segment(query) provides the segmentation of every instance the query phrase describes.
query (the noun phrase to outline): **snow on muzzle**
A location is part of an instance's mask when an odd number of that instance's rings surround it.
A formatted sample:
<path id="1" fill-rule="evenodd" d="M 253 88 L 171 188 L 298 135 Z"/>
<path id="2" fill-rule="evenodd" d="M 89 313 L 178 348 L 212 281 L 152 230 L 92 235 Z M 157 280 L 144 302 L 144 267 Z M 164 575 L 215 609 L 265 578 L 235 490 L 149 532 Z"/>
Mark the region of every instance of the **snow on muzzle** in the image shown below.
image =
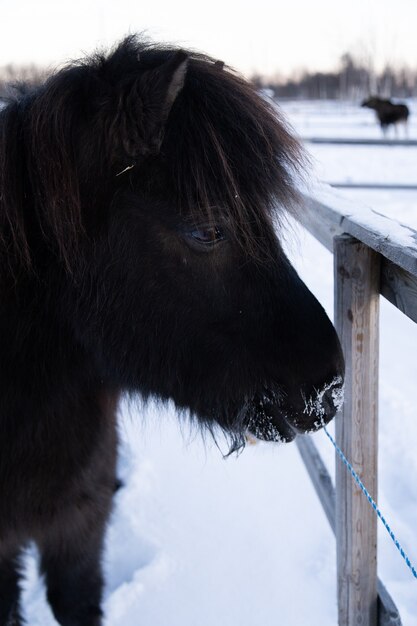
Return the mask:
<path id="1" fill-rule="evenodd" d="M 307 395 L 302 389 L 294 400 L 281 392 L 273 392 L 268 389 L 261 394 L 257 394 L 250 403 L 248 409 L 249 415 L 248 431 L 257 438 L 265 441 L 284 442 L 292 441 L 298 433 L 314 432 L 322 427 L 330 421 L 340 409 L 343 403 L 343 377 L 337 376 L 330 383 L 324 384 L 319 390 L 315 389 Z"/>

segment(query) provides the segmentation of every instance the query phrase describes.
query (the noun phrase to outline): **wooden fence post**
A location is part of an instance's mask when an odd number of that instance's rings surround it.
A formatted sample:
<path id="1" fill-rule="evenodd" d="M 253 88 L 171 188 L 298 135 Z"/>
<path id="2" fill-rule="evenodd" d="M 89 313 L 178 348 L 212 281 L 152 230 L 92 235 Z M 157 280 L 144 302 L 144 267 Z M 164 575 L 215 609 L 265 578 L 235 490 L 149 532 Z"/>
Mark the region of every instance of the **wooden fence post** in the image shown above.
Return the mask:
<path id="1" fill-rule="evenodd" d="M 373 497 L 377 499 L 378 393 L 378 338 L 379 304 L 379 255 L 364 244 L 346 234 L 334 239 L 335 305 L 335 324 L 340 338 L 346 361 L 345 396 L 343 415 L 336 420 L 336 440 Z M 336 456 L 336 528 L 339 626 L 377 626 L 377 517 L 363 494 L 347 471 L 340 459 Z"/>

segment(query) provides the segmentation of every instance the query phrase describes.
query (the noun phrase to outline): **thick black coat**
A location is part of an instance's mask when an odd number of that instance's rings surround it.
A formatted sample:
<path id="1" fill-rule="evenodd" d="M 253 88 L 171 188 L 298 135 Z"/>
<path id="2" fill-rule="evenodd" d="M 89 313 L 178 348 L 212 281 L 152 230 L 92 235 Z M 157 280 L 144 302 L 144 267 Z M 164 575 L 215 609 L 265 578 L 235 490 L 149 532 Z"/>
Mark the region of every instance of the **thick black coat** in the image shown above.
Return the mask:
<path id="1" fill-rule="evenodd" d="M 65 68 L 35 90 L 17 94 L 0 113 L 0 626 L 19 626 L 19 557 L 22 547 L 31 540 L 38 544 L 50 604 L 58 621 L 64 626 L 98 626 L 101 622 L 101 550 L 115 484 L 117 445 L 116 412 L 120 392 L 174 401 L 181 415 L 188 415 L 215 434 L 219 428 L 229 435 L 232 450 L 243 446 L 247 430 L 266 440 L 291 440 L 297 432 L 316 428 L 333 416 L 343 374 L 343 362 L 336 334 L 324 311 L 290 266 L 272 224 L 295 199 L 293 176 L 302 162 L 300 149 L 275 110 L 234 72 L 209 58 L 128 38 L 108 55 L 97 55 Z M 321 410 L 315 409 L 318 393 L 323 401 Z"/>

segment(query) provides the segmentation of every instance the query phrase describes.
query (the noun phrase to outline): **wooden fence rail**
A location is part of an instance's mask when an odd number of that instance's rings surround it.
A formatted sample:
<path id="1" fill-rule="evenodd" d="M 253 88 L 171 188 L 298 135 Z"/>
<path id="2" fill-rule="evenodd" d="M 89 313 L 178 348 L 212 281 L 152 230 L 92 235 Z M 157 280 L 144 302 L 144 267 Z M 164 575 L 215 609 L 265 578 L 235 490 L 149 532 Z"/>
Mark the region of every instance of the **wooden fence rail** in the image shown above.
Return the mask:
<path id="1" fill-rule="evenodd" d="M 389 138 L 379 139 L 351 138 L 317 137 L 304 137 L 302 142 L 314 144 L 345 145 L 383 146 L 392 147 L 417 147 L 417 139 L 387 139 Z"/>
<path id="2" fill-rule="evenodd" d="M 329 523 L 334 533 L 336 534 L 336 493 L 329 473 L 318 452 L 311 436 L 297 436 L 296 442 L 301 456 L 308 471 Z M 401 620 L 397 607 L 379 577 L 377 580 L 377 623 L 381 626 L 402 626 Z"/>
<path id="3" fill-rule="evenodd" d="M 413 183 L 408 184 L 394 183 L 358 182 L 336 181 L 335 182 L 327 181 L 327 185 L 328 184 L 335 188 L 348 189 L 378 190 L 391 191 L 417 191 L 417 184 Z"/>
<path id="4" fill-rule="evenodd" d="M 344 352 L 346 365 L 345 388 L 345 400 L 342 415 L 336 418 L 336 440 L 375 499 L 377 495 L 378 427 L 378 373 L 379 293 L 384 296 L 412 320 L 417 323 L 417 232 L 369 209 L 356 211 L 345 201 L 323 191 L 320 199 L 306 196 L 303 208 L 297 216 L 301 224 L 334 254 L 335 323 Z M 327 473 L 312 442 L 299 437 L 298 447 L 335 534 L 337 547 L 338 603 L 339 626 L 401 626 L 401 620 L 394 603 L 377 576 L 377 518 L 359 488 L 349 475 L 338 457 L 336 461 L 336 487 L 334 491 Z"/>

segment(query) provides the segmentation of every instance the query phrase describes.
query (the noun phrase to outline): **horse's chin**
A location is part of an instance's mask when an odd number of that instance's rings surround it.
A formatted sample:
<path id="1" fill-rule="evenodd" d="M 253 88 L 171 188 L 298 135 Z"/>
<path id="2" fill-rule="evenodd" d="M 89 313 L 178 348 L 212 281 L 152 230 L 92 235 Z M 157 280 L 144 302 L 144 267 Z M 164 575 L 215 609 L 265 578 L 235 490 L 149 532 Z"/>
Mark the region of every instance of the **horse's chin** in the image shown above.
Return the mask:
<path id="1" fill-rule="evenodd" d="M 257 439 L 270 442 L 275 442 L 286 443 L 291 441 L 297 436 L 297 430 L 289 423 L 284 414 L 277 405 L 270 404 L 266 405 L 262 403 L 252 405 L 251 416 L 249 420 L 248 429 L 249 433 Z"/>

